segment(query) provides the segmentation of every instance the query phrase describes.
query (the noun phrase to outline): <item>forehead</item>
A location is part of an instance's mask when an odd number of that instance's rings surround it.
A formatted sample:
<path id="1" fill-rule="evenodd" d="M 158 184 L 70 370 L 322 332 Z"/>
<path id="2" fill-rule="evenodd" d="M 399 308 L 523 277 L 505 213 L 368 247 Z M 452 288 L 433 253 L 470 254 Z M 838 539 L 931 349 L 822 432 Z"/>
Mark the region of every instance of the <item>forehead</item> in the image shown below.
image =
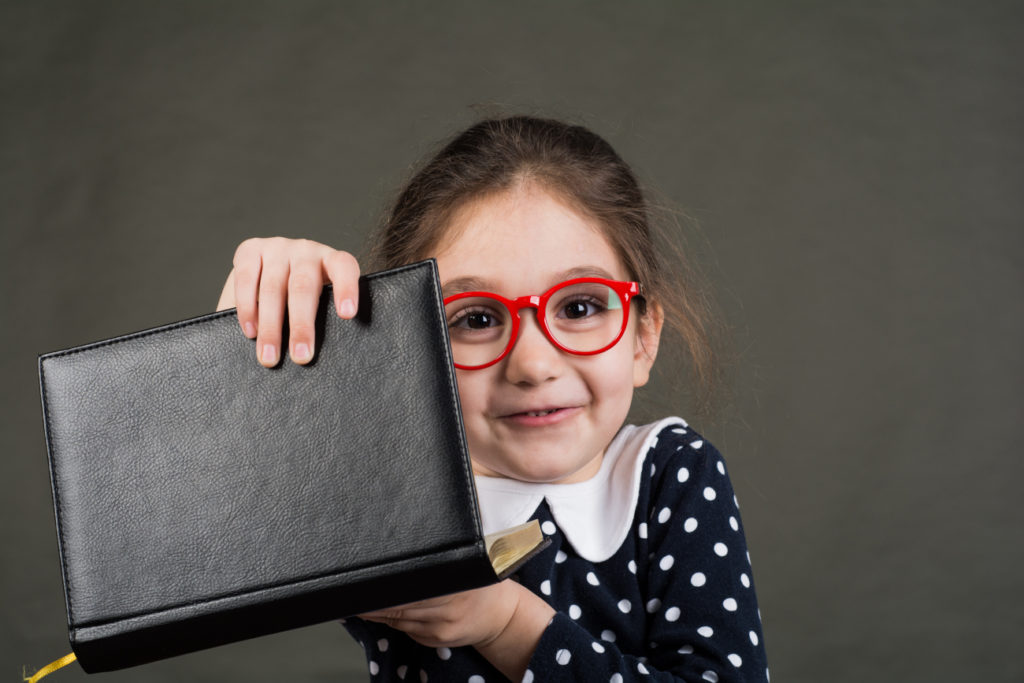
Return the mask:
<path id="1" fill-rule="evenodd" d="M 540 292 L 562 280 L 577 276 L 581 273 L 621 280 L 629 279 L 625 267 L 597 221 L 573 208 L 568 202 L 541 188 L 526 184 L 470 202 L 454 213 L 442 239 L 431 255 L 437 259 L 442 284 L 458 280 L 490 285 L 487 289 L 512 296 Z"/>

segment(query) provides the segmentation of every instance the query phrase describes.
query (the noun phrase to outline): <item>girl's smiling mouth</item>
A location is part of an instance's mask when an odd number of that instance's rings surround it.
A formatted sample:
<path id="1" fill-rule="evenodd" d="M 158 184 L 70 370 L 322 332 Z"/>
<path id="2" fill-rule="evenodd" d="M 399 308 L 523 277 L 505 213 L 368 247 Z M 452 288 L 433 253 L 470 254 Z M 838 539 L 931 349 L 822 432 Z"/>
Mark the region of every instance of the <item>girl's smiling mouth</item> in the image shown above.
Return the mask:
<path id="1" fill-rule="evenodd" d="M 532 427 L 545 426 L 559 423 L 572 417 L 583 409 L 579 406 L 561 406 L 559 407 L 541 407 L 503 414 L 498 417 L 502 422 L 509 423 L 517 426 Z"/>

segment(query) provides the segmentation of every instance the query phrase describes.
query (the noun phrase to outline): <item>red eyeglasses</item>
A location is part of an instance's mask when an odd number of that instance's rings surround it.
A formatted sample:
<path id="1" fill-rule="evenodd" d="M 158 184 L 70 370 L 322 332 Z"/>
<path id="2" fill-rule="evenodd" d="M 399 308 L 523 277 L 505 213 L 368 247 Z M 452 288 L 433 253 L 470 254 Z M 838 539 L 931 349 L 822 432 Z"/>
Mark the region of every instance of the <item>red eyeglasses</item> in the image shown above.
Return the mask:
<path id="1" fill-rule="evenodd" d="M 591 355 L 603 352 L 614 346 L 622 336 L 627 326 L 631 298 L 641 296 L 639 283 L 618 281 L 599 278 L 576 278 L 559 283 L 541 295 L 528 295 L 512 300 L 493 293 L 476 291 L 457 294 L 444 299 L 446 316 L 455 367 L 466 370 L 481 369 L 496 363 L 506 356 L 516 343 L 520 326 L 520 310 L 534 307 L 540 328 L 551 343 L 561 350 L 578 355 Z"/>

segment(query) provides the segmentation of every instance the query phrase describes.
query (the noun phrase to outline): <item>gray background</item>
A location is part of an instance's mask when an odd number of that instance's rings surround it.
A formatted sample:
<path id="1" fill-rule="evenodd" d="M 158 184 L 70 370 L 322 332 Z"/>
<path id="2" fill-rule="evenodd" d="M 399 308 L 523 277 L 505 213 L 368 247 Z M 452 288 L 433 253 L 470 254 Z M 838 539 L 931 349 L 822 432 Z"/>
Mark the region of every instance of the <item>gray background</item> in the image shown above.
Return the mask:
<path id="1" fill-rule="evenodd" d="M 699 223 L 698 246 L 735 335 L 734 402 L 724 419 L 703 429 L 727 453 L 747 524 L 774 681 L 1019 681 L 1024 679 L 1021 543 L 1022 275 L 1024 13 L 1017 2 L 953 2 L 545 3 L 90 3 L 25 1 L 0 4 L 0 225 L 2 229 L 2 472 L 0 677 L 7 681 L 68 651 L 36 377 L 36 354 L 207 312 L 214 307 L 236 243 L 250 235 L 307 236 L 355 251 L 413 161 L 482 113 L 523 111 L 572 118 L 606 135 L 666 204 L 684 210 Z M 94 680 L 364 680 L 364 663 L 340 627 L 330 624 L 178 658 Z M 644 399 L 664 413 L 685 412 L 662 381 Z M 72 669 L 54 680 L 81 680 Z"/>

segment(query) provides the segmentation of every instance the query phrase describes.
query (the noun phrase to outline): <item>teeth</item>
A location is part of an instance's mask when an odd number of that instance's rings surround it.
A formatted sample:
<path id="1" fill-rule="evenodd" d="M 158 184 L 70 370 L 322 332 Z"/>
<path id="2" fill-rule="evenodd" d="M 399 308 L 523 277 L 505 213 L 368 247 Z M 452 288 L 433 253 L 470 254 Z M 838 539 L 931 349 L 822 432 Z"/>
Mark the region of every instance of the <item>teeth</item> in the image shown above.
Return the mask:
<path id="1" fill-rule="evenodd" d="M 530 411 L 526 413 L 528 416 L 532 416 L 537 417 L 544 416 L 555 412 L 554 408 L 549 410 L 539 411 Z"/>

